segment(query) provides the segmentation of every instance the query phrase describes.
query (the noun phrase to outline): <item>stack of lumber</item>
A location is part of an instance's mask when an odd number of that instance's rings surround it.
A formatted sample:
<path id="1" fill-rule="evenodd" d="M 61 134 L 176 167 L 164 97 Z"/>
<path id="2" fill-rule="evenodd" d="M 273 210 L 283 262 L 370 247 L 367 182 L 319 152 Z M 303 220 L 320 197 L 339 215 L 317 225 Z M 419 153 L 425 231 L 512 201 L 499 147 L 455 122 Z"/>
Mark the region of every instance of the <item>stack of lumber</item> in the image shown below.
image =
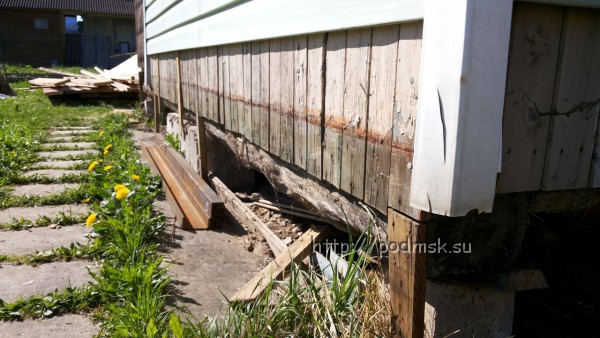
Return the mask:
<path id="1" fill-rule="evenodd" d="M 108 96 L 113 97 L 130 96 L 139 92 L 139 69 L 137 66 L 137 59 L 134 56 L 111 70 L 105 70 L 95 67 L 96 72 L 81 70 L 81 74 L 77 74 L 68 72 L 45 68 L 39 69 L 54 74 L 62 75 L 62 78 L 36 78 L 29 81 L 32 89 L 42 89 L 46 96 L 67 95 L 79 95 L 82 97 L 104 97 Z"/>

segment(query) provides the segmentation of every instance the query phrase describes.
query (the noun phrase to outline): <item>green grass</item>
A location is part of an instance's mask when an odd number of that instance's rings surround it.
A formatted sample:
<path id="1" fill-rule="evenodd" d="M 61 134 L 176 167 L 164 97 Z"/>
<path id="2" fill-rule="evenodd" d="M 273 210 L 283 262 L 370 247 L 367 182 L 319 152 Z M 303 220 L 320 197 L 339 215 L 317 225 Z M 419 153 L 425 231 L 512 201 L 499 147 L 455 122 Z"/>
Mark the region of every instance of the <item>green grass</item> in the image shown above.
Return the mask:
<path id="1" fill-rule="evenodd" d="M 8 64 L 4 65 L 7 74 L 40 74 L 45 72 L 38 69 L 38 67 L 33 67 L 30 65 Z M 96 73 L 93 67 L 88 68 L 78 67 L 55 66 L 46 68 L 56 69 L 55 70 L 79 74 L 82 69 L 90 71 Z M 0 71 L 4 71 L 4 68 L 0 67 Z"/>

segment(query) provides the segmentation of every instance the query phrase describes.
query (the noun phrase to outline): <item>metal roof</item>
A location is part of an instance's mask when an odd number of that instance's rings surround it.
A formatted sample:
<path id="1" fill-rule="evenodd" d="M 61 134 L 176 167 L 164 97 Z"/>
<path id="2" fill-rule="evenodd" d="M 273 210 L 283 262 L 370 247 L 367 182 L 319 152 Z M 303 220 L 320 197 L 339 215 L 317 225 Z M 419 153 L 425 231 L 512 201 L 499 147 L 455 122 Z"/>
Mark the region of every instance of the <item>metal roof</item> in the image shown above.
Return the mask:
<path id="1" fill-rule="evenodd" d="M 83 14 L 103 14 L 126 15 L 133 16 L 135 8 L 133 0 L 0 0 L 0 8 L 27 9 L 54 10 L 75 12 Z"/>

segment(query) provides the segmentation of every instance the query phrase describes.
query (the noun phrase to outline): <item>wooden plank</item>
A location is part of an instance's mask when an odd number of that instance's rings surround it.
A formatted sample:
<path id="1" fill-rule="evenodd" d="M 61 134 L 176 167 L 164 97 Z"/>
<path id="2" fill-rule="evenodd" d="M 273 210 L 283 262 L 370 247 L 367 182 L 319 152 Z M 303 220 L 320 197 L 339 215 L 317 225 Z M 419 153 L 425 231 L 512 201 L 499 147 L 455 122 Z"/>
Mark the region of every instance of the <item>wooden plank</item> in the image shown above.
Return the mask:
<path id="1" fill-rule="evenodd" d="M 280 86 L 281 84 L 279 107 L 280 123 L 280 134 L 281 132 L 280 142 L 281 146 L 280 151 L 280 158 L 289 163 L 293 163 L 294 159 L 294 120 L 293 116 L 294 102 L 294 39 L 290 38 L 281 39 L 281 69 L 279 75 L 281 77 Z"/>
<path id="2" fill-rule="evenodd" d="M 325 34 L 308 35 L 307 62 L 307 143 L 307 160 L 306 169 L 308 173 L 320 179 L 322 178 L 322 150 L 324 100 L 324 87 L 325 79 L 324 75 L 325 59 L 325 47 L 327 35 Z"/>
<path id="3" fill-rule="evenodd" d="M 344 108 L 342 112 L 342 148 L 340 188 L 360 199 L 364 197 L 364 184 L 365 176 L 367 117 L 369 82 L 370 56 L 371 48 L 372 28 L 347 31 L 346 68 L 344 77 L 343 96 Z"/>
<path id="4" fill-rule="evenodd" d="M 280 129 L 281 125 L 281 116 L 279 112 L 281 109 L 281 63 L 282 55 L 281 42 L 280 38 L 275 40 L 270 40 L 269 65 L 270 69 L 269 78 L 269 105 L 270 109 L 269 120 L 269 152 L 276 156 L 280 156 L 281 152 L 281 133 Z"/>
<path id="5" fill-rule="evenodd" d="M 177 91 L 176 96 L 177 94 L 178 123 L 179 121 L 179 131 L 181 135 L 185 135 L 184 125 L 183 110 L 182 94 L 181 73 L 180 52 L 177 52 L 176 57 L 176 61 L 177 81 L 176 85 Z"/>
<path id="6" fill-rule="evenodd" d="M 191 109 L 195 114 L 197 119 L 199 118 L 202 110 L 199 87 L 200 81 L 200 70 L 201 72 L 200 63 L 201 61 L 200 56 L 201 54 L 199 49 L 192 50 L 191 69 L 191 105 Z"/>
<path id="7" fill-rule="evenodd" d="M 189 221 L 191 225 L 194 229 L 206 229 L 210 226 L 203 207 L 199 204 L 195 195 L 190 192 L 176 172 L 167 161 L 165 156 L 158 147 L 149 147 L 148 149 L 153 161 L 160 171 L 164 181 L 180 207 L 183 213 Z"/>
<path id="8" fill-rule="evenodd" d="M 201 48 L 199 51 L 200 55 L 198 60 L 199 74 L 198 73 L 199 81 L 198 83 L 199 87 L 198 89 L 199 93 L 199 107 L 200 115 L 204 118 L 209 118 L 210 114 L 209 113 L 210 108 L 209 103 L 209 80 L 208 57 L 208 48 Z"/>
<path id="9" fill-rule="evenodd" d="M 259 109 L 260 117 L 260 144 L 261 148 L 268 151 L 269 150 L 270 136 L 270 130 L 269 126 L 270 120 L 270 69 L 270 44 L 268 40 L 259 42 L 260 46 L 260 96 L 259 103 L 260 111 Z"/>
<path id="10" fill-rule="evenodd" d="M 306 169 L 307 159 L 307 73 L 307 45 L 308 41 L 307 36 L 302 36 L 294 39 L 294 53 L 293 57 L 294 61 L 294 76 L 293 80 L 294 96 L 293 110 L 294 126 L 294 159 L 293 164 L 301 168 Z"/>
<path id="11" fill-rule="evenodd" d="M 248 1 L 211 16 L 198 18 L 169 31 L 163 31 L 154 38 L 149 39 L 147 45 L 148 54 L 152 55 L 168 51 L 181 50 L 224 44 L 228 44 L 309 34 L 342 30 L 354 27 L 368 27 L 424 19 L 424 0 L 379 0 L 376 7 L 370 2 L 362 0 L 332 0 L 328 1 L 316 0 L 280 0 L 275 2 Z M 176 20 L 177 25 L 184 21 Z"/>
<path id="12" fill-rule="evenodd" d="M 397 62 L 399 31 L 399 25 L 379 27 L 373 29 L 372 53 L 370 79 L 370 92 L 368 117 L 367 154 L 366 166 L 365 197 L 366 203 L 374 207 L 383 213 L 387 212 L 388 191 L 391 153 L 392 127 L 394 112 L 395 81 Z"/>
<path id="13" fill-rule="evenodd" d="M 251 97 L 251 119 L 252 131 L 250 139 L 254 144 L 261 145 L 261 90 L 261 59 L 260 42 L 253 42 L 251 45 L 251 64 L 252 68 L 251 75 L 252 79 L 251 90 L 252 90 Z"/>
<path id="14" fill-rule="evenodd" d="M 38 69 L 49 73 L 66 76 L 79 78 L 83 77 L 87 77 L 80 74 L 77 74 L 69 72 L 52 69 L 43 67 L 39 67 Z"/>
<path id="15" fill-rule="evenodd" d="M 243 62 L 243 95 L 244 99 L 242 102 L 243 114 L 239 121 L 240 125 L 240 133 L 243 133 L 246 138 L 252 140 L 253 125 L 252 114 L 252 79 L 252 44 L 248 42 L 243 44 L 242 48 Z"/>
<path id="16" fill-rule="evenodd" d="M 228 53 L 229 57 L 229 95 L 228 95 L 230 103 L 230 117 L 231 121 L 229 130 L 238 133 L 240 132 L 240 115 L 243 115 L 243 101 L 245 100 L 244 95 L 243 67 L 242 44 L 230 45 Z"/>
<path id="17" fill-rule="evenodd" d="M 412 168 L 413 146 L 419 90 L 419 83 L 423 22 L 401 24 L 398 51 L 398 61 L 396 77 L 396 89 L 392 136 L 392 146 L 390 170 L 388 201 L 389 206 L 413 217 L 418 218 L 417 211 L 410 207 L 409 203 L 410 195 L 410 187 Z"/>
<path id="18" fill-rule="evenodd" d="M 65 84 L 69 82 L 71 79 L 62 79 L 42 78 L 37 78 L 35 79 L 29 80 L 28 82 L 33 85 L 47 87 L 57 87 Z"/>
<path id="19" fill-rule="evenodd" d="M 574 189 L 588 187 L 589 183 L 591 163 L 595 140 L 597 121 L 600 110 L 600 55 L 600 16 L 597 11 L 574 8 L 566 9 L 561 49 L 560 70 L 558 74 L 555 98 L 555 107 L 552 118 L 542 189 L 547 190 Z"/>
<path id="20" fill-rule="evenodd" d="M 228 189 L 226 185 L 216 177 L 211 178 L 217 192 L 220 196 L 228 210 L 239 220 L 241 225 L 248 225 L 251 227 L 250 231 L 260 232 L 264 237 L 269 246 L 276 255 L 286 251 L 287 247 L 269 228 L 269 227 L 260 220 L 232 191 Z"/>
<path id="21" fill-rule="evenodd" d="M 208 77 L 207 90 L 207 102 L 208 106 L 207 117 L 215 123 L 219 123 L 219 113 L 218 94 L 219 90 L 218 83 L 218 68 L 217 47 L 209 47 L 207 53 L 207 73 Z"/>
<path id="22" fill-rule="evenodd" d="M 326 61 L 326 81 L 325 85 L 327 89 L 325 96 L 325 117 L 323 149 L 323 179 L 338 188 L 340 187 L 341 177 L 342 139 L 344 100 L 344 79 L 345 75 L 347 32 L 345 31 L 329 33 L 327 44 Z"/>
<path id="23" fill-rule="evenodd" d="M 280 254 L 239 290 L 236 294 L 231 297 L 230 301 L 248 301 L 254 299 L 264 292 L 272 280 L 281 278 L 293 263 L 300 263 L 304 258 L 309 256 L 312 252 L 312 248 L 313 243 L 317 243 L 323 240 L 327 233 L 327 228 L 312 228 L 307 231 L 284 252 Z"/>
<path id="24" fill-rule="evenodd" d="M 221 54 L 220 58 L 221 58 L 220 66 L 222 67 L 222 71 L 220 73 L 222 76 L 220 80 L 220 88 L 222 88 L 222 94 L 220 102 L 224 104 L 220 110 L 223 117 L 223 124 L 225 129 L 232 130 L 233 124 L 231 105 L 231 82 L 232 80 L 230 76 L 230 60 L 229 49 L 233 46 L 220 46 Z"/>
<path id="25" fill-rule="evenodd" d="M 425 225 L 419 224 L 400 214 L 390 209 L 388 215 L 389 281 L 391 309 L 392 313 L 392 336 L 397 337 L 409 337 L 414 338 L 423 337 L 425 327 L 424 325 L 426 281 L 425 252 L 414 245 L 420 243 L 425 243 Z"/>
<path id="26" fill-rule="evenodd" d="M 503 122 L 502 153 L 502 167 L 498 185 L 499 192 L 504 193 L 539 190 L 541 186 L 550 120 L 550 116 L 541 116 L 536 112 L 536 108 L 543 112 L 551 111 L 552 107 L 561 33 L 563 11 L 561 7 L 542 6 L 525 3 L 516 3 L 514 10 L 507 85 Z"/>
<path id="27" fill-rule="evenodd" d="M 92 86 L 108 86 L 112 84 L 114 82 L 111 80 L 107 80 L 87 79 L 76 78 L 70 80 L 71 83 L 83 85 Z"/>

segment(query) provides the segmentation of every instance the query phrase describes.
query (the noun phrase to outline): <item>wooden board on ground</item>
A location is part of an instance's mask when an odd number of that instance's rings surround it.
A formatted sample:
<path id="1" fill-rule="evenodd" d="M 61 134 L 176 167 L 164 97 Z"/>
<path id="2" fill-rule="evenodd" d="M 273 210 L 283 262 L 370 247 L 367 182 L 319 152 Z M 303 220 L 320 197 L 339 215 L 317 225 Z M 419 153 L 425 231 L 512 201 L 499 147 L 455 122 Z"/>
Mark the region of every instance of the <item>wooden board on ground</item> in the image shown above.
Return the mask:
<path id="1" fill-rule="evenodd" d="M 37 78 L 29 81 L 28 82 L 33 85 L 37 86 L 46 87 L 57 87 L 67 83 L 72 79 L 66 78 L 61 79 L 43 78 Z"/>
<path id="2" fill-rule="evenodd" d="M 282 278 L 287 270 L 291 267 L 292 263 L 300 263 L 306 257 L 312 254 L 313 248 L 313 243 L 317 243 L 323 240 L 327 233 L 327 227 L 322 227 L 318 228 L 316 227 L 308 230 L 285 251 L 279 255 L 248 282 L 229 300 L 233 302 L 240 301 L 249 301 L 254 299 L 261 295 L 269 285 L 272 280 Z"/>
<path id="3" fill-rule="evenodd" d="M 93 86 L 108 86 L 112 84 L 113 82 L 112 80 L 108 80 L 88 79 L 79 79 L 75 78 L 70 80 L 71 83 L 84 85 Z"/>

